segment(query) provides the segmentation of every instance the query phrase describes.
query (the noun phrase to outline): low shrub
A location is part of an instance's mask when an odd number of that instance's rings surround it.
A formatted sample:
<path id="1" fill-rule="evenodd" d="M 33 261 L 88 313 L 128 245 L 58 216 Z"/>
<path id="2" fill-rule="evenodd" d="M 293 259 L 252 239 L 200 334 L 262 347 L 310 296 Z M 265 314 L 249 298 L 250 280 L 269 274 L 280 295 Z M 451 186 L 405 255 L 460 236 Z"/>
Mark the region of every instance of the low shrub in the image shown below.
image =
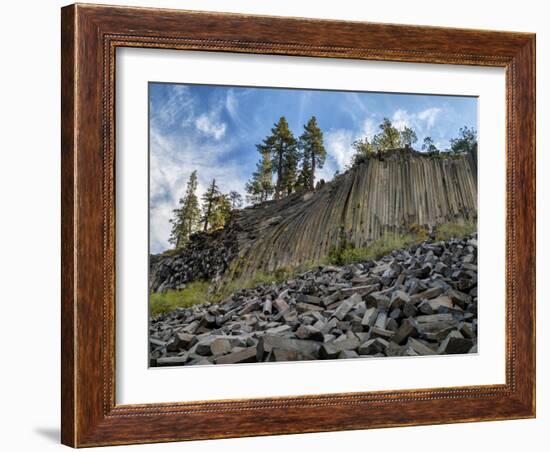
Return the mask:
<path id="1" fill-rule="evenodd" d="M 458 222 L 451 222 L 440 225 L 435 228 L 435 239 L 439 241 L 442 240 L 447 240 L 451 238 L 460 238 L 473 233 L 477 231 L 477 227 L 476 223 L 470 222 L 460 221 Z"/>

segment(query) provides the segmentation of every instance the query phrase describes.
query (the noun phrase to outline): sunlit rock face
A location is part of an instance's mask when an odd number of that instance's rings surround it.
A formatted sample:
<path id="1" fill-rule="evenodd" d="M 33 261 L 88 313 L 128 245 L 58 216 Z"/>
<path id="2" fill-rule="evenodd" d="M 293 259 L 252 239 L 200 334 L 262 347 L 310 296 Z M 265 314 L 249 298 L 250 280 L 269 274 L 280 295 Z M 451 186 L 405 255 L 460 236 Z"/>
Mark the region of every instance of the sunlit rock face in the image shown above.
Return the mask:
<path id="1" fill-rule="evenodd" d="M 440 224 L 459 221 L 473 222 L 477 221 L 477 168 L 475 155 L 455 157 L 430 157 L 408 149 L 397 149 L 367 158 L 327 183 L 320 183 L 314 192 L 299 192 L 284 198 L 236 211 L 224 229 L 209 235 L 200 234 L 192 238 L 189 248 L 169 257 L 151 257 L 150 286 L 151 291 L 180 288 L 187 282 L 200 279 L 215 280 L 226 277 L 246 278 L 256 272 L 270 272 L 280 268 L 292 268 L 323 261 L 333 249 L 344 241 L 358 248 L 364 247 L 388 233 L 404 233 L 415 227 L 430 230 Z"/>

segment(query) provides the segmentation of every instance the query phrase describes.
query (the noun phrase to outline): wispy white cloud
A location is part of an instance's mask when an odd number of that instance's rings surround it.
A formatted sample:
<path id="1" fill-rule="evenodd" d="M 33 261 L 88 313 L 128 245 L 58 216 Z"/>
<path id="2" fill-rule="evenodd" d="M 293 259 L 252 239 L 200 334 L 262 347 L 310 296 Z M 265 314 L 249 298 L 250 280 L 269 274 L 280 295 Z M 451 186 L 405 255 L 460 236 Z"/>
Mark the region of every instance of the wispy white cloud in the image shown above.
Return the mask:
<path id="1" fill-rule="evenodd" d="M 371 141 L 375 134 L 379 132 L 378 128 L 378 124 L 376 122 L 372 117 L 368 117 L 363 121 L 361 130 L 360 130 L 355 139 L 358 139 L 366 137 Z"/>
<path id="2" fill-rule="evenodd" d="M 231 120 L 232 122 L 232 133 L 239 134 L 243 137 L 249 137 L 257 128 L 251 118 L 248 110 L 243 113 L 242 104 L 248 96 L 254 95 L 255 90 L 251 88 L 229 88 L 221 102 L 225 106 L 225 111 Z M 255 121 L 261 122 L 259 115 L 253 115 Z"/>
<path id="3" fill-rule="evenodd" d="M 411 127 L 414 119 L 411 114 L 410 114 L 405 110 L 400 109 L 395 111 L 391 119 L 393 126 L 397 128 L 398 130 L 402 130 L 406 127 Z"/>
<path id="4" fill-rule="evenodd" d="M 239 144 L 235 137 L 227 137 L 228 124 L 222 120 L 223 112 L 238 121 L 238 99 L 230 89 L 223 97 L 216 98 L 209 104 L 199 103 L 198 99 L 187 86 L 173 85 L 165 88 L 165 96 L 157 99 L 156 104 L 151 104 L 150 137 L 150 241 L 152 253 L 167 249 L 171 226 L 169 220 L 180 199 L 184 194 L 187 181 L 192 171 L 197 170 L 199 180 L 197 193 L 200 198 L 214 177 L 223 193 L 233 190 L 243 192 L 247 175 L 242 162 L 238 162 L 231 155 Z"/>
<path id="5" fill-rule="evenodd" d="M 366 137 L 370 140 L 379 132 L 379 123 L 372 114 L 356 121 L 357 126 L 352 129 L 343 128 L 330 130 L 325 133 L 325 146 L 327 150 L 327 159 L 324 167 L 318 172 L 317 179 L 331 179 L 335 171 L 343 171 L 351 164 L 355 151 L 352 146 L 353 142 Z M 411 113 L 403 109 L 396 110 L 391 117 L 392 124 L 399 130 L 403 130 L 406 127 L 411 127 L 421 135 L 433 128 L 439 115 L 440 115 L 443 109 L 434 107 L 414 113 Z M 352 93 L 347 96 L 353 103 L 355 107 L 359 107 L 363 111 L 367 111 L 365 110 L 360 98 Z"/>
<path id="6" fill-rule="evenodd" d="M 368 113 L 369 110 L 366 101 L 359 96 L 358 93 L 347 93 L 346 96 L 350 103 L 350 106 L 361 114 L 363 115 L 367 113 Z"/>
<path id="7" fill-rule="evenodd" d="M 305 109 L 309 102 L 312 97 L 312 91 L 301 91 L 297 94 L 298 98 L 297 100 L 298 106 L 298 123 L 303 125 L 306 121 L 305 114 Z M 299 134 L 302 134 L 302 130 L 296 132 Z"/>
<path id="8" fill-rule="evenodd" d="M 412 128 L 418 132 L 426 132 L 433 128 L 439 115 L 442 113 L 442 109 L 438 107 L 431 107 L 416 113 L 411 113 L 403 109 L 399 109 L 395 111 L 391 119 L 392 123 L 398 130 L 403 130 L 405 126 Z"/>
<path id="9" fill-rule="evenodd" d="M 335 158 L 329 153 L 328 154 L 326 160 L 322 168 L 317 169 L 315 176 L 315 183 L 321 180 L 328 181 L 332 180 L 337 172 L 342 172 L 340 165 L 336 162 Z"/>
<path id="10" fill-rule="evenodd" d="M 168 99 L 160 105 L 155 105 L 156 108 L 151 108 L 151 123 L 166 128 L 176 125 L 184 125 L 189 123 L 194 115 L 195 103 L 188 86 L 174 84 L 168 88 Z"/>
<path id="11" fill-rule="evenodd" d="M 352 146 L 353 142 L 366 137 L 371 140 L 378 131 L 378 126 L 373 117 L 369 116 L 360 121 L 358 126 L 355 130 L 342 128 L 329 130 L 325 135 L 325 145 L 327 152 L 327 160 L 324 167 L 318 173 L 316 179 L 323 179 L 327 180 L 331 179 L 336 171 L 343 171 L 351 164 L 355 151 Z"/>
<path id="12" fill-rule="evenodd" d="M 432 107 L 420 112 L 418 115 L 418 117 L 421 121 L 425 121 L 427 129 L 431 129 L 435 124 L 437 118 L 442 111 L 442 109 L 437 107 Z"/>
<path id="13" fill-rule="evenodd" d="M 238 100 L 234 90 L 232 89 L 231 89 L 227 92 L 225 100 L 225 107 L 230 117 L 234 120 L 238 120 Z"/>
<path id="14" fill-rule="evenodd" d="M 325 146 L 329 157 L 335 162 L 337 170 L 341 170 L 350 164 L 352 158 L 354 153 L 352 146 L 352 144 L 355 139 L 355 135 L 351 130 L 343 129 L 335 129 L 337 130 L 332 130 L 326 133 L 325 138 Z"/>
<path id="15" fill-rule="evenodd" d="M 156 253 L 169 248 L 168 240 L 171 228 L 169 221 L 172 216 L 173 211 L 178 205 L 178 201 L 184 194 L 187 182 L 192 171 L 197 170 L 199 180 L 197 194 L 200 198 L 205 191 L 212 179 L 216 179 L 218 185 L 224 193 L 234 189 L 244 193 L 244 183 L 247 177 L 243 173 L 242 164 L 227 157 L 234 148 L 235 144 L 232 140 L 203 141 L 197 133 L 192 133 L 192 128 L 186 129 L 186 133 L 172 134 L 164 133 L 155 127 L 151 127 L 150 138 L 150 238 L 151 252 Z"/>
<path id="16" fill-rule="evenodd" d="M 217 112 L 213 112 L 208 114 L 202 114 L 196 118 L 195 123 L 196 128 L 201 132 L 206 135 L 215 139 L 215 140 L 219 140 L 224 137 L 227 127 L 226 123 L 219 120 Z"/>

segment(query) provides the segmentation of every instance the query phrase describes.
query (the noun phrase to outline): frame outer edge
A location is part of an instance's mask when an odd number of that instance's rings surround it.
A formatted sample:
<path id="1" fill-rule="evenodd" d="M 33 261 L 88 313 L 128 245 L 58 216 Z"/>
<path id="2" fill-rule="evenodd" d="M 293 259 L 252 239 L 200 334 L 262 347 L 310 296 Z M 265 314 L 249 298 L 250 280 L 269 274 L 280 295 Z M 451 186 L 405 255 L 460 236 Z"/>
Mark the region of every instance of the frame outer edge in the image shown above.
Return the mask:
<path id="1" fill-rule="evenodd" d="M 76 192 L 76 117 L 77 113 L 76 96 L 76 19 L 76 4 L 61 8 L 61 151 L 61 248 L 61 443 L 75 448 L 77 444 L 76 381 L 76 305 L 75 283 L 76 279 L 76 250 L 75 229 L 76 210 L 75 206 Z"/>
<path id="2" fill-rule="evenodd" d="M 532 50 L 531 52 L 532 62 L 531 66 L 532 70 L 532 83 L 531 90 L 533 99 L 532 102 L 532 109 L 533 109 L 531 122 L 532 124 L 532 151 L 533 159 L 531 173 L 533 188 L 533 212 L 534 217 L 532 222 L 533 250 L 534 255 L 533 258 L 534 265 L 536 265 L 536 254 L 537 250 L 536 245 L 536 184 L 536 150 L 537 146 L 536 139 L 536 34 L 532 36 L 531 46 Z M 533 328 L 531 338 L 532 355 L 534 364 L 531 395 L 532 399 L 532 414 L 536 419 L 536 405 L 537 401 L 536 394 L 537 377 L 536 368 L 536 286 L 536 267 L 534 267 L 531 278 L 533 289 L 532 311 L 533 315 Z"/>
<path id="3" fill-rule="evenodd" d="M 517 143 L 518 163 L 517 171 L 521 185 L 515 194 L 518 208 L 517 225 L 519 234 L 518 265 L 522 270 L 518 273 L 518 304 L 522 305 L 516 324 L 522 327 L 518 334 L 522 349 L 518 354 L 518 366 L 525 370 L 525 381 L 520 382 L 519 395 L 526 417 L 536 418 L 536 35 L 532 33 L 528 42 L 517 55 L 514 62 L 518 69 L 517 82 L 520 93 L 517 100 L 519 117 L 517 135 L 524 140 Z"/>
<path id="4" fill-rule="evenodd" d="M 495 49 L 495 55 L 501 55 L 500 60 L 486 61 L 487 65 L 507 66 L 514 59 L 518 69 L 516 100 L 520 101 L 515 128 L 516 150 L 519 162 L 514 170 L 520 187 L 525 183 L 524 188 L 513 195 L 517 203 L 515 223 L 519 233 L 518 267 L 520 271 L 516 278 L 520 330 L 517 338 L 528 353 L 519 353 L 518 385 L 515 393 L 495 397 L 495 409 L 504 409 L 500 415 L 489 412 L 472 417 L 451 416 L 434 421 L 428 416 L 430 407 L 442 406 L 446 400 L 432 401 L 420 408 L 426 413 L 425 419 L 405 422 L 391 418 L 385 423 L 369 424 L 360 419 L 349 420 L 350 405 L 343 403 L 334 406 L 348 424 L 323 423 L 307 428 L 300 421 L 297 428 L 252 429 L 242 425 L 236 428 L 224 424 L 224 408 L 209 414 L 142 413 L 134 417 L 118 416 L 116 407 L 106 405 L 105 381 L 114 369 L 114 362 L 102 368 L 103 358 L 110 349 L 109 340 L 97 341 L 97 327 L 106 335 L 110 328 L 98 311 L 100 299 L 105 289 L 93 284 L 98 277 L 97 259 L 107 259 L 97 248 L 91 236 L 99 231 L 100 221 L 94 209 L 102 198 L 104 203 L 110 185 L 98 187 L 95 181 L 100 177 L 100 167 L 105 168 L 105 156 L 97 152 L 101 141 L 96 132 L 102 128 L 101 111 L 106 114 L 99 88 L 102 78 L 96 71 L 105 61 L 103 38 L 113 30 L 136 33 L 144 30 L 148 33 L 164 25 L 178 37 L 181 29 L 158 10 L 146 9 L 138 11 L 95 5 L 72 5 L 62 9 L 62 271 L 62 383 L 62 443 L 74 447 L 173 441 L 369 428 L 534 417 L 534 389 L 534 274 L 534 201 L 535 197 L 534 176 L 535 161 L 534 150 L 534 35 L 503 34 L 509 41 Z M 174 433 L 176 422 L 193 422 L 192 430 L 187 437 Z M 276 413 L 285 422 L 293 417 L 302 420 L 304 412 L 298 412 L 298 408 Z M 152 19 L 162 19 L 151 25 L 139 18 L 142 11 L 151 12 Z M 243 421 L 257 422 L 246 406 L 241 409 Z M 433 62 L 434 56 L 428 50 L 416 59 L 420 62 Z M 375 35 L 382 36 L 388 24 L 373 24 Z M 407 48 L 402 54 L 389 53 L 389 60 L 404 61 Z M 154 424 L 138 432 L 144 419 L 156 420 Z M 211 434 L 210 421 L 220 424 L 217 433 Z M 232 45 L 220 51 L 238 52 L 240 47 Z M 206 30 L 198 29 L 199 40 L 205 41 Z M 473 64 L 465 55 L 457 55 L 457 60 Z M 86 121 L 79 121 L 80 110 L 86 113 Z M 472 396 L 470 405 L 474 408 L 477 398 Z M 315 416 L 321 416 L 321 407 L 317 407 Z M 215 14 L 220 21 L 225 14 Z M 300 49 L 307 56 L 313 52 Z M 280 44 L 266 43 L 268 48 Z M 409 26 L 397 26 L 404 31 Z M 86 272 L 94 273 L 91 280 Z M 444 398 L 451 402 L 454 396 Z"/>

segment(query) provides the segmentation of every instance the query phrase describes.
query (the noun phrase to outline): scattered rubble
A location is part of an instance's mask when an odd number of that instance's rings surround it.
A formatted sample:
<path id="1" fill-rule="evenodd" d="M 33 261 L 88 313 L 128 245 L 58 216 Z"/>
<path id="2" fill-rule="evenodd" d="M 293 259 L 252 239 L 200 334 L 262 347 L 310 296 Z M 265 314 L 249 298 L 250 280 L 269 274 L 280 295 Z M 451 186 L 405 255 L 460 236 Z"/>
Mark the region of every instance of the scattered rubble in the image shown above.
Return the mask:
<path id="1" fill-rule="evenodd" d="M 405 250 L 397 250 L 379 260 L 341 266 L 324 266 L 279 283 L 240 290 L 224 301 L 214 304 L 197 305 L 154 317 L 150 320 L 150 366 L 168 366 L 332 359 L 346 359 L 370 357 L 475 353 L 477 349 L 477 234 L 461 239 L 453 239 L 443 242 L 428 241 Z"/>
<path id="2" fill-rule="evenodd" d="M 162 292 L 168 289 L 179 290 L 185 288 L 186 283 L 197 280 L 215 280 L 221 277 L 237 254 L 237 243 L 233 238 L 239 229 L 234 225 L 231 230 L 221 230 L 208 233 L 201 232 L 193 234 L 183 252 L 176 252 L 166 255 L 150 255 L 149 291 L 154 292 Z"/>

